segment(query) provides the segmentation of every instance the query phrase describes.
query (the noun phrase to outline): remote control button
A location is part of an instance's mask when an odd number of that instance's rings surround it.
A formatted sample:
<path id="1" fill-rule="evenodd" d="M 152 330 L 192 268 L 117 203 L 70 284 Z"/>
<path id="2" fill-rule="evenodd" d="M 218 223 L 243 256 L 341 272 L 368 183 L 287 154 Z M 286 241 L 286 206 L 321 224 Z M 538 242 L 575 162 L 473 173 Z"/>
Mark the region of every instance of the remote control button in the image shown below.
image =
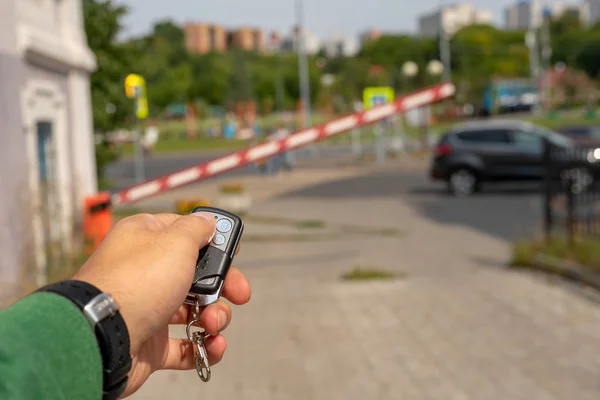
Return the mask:
<path id="1" fill-rule="evenodd" d="M 211 285 L 215 282 L 216 278 L 217 277 L 213 277 L 211 278 L 207 278 L 202 280 L 198 282 L 197 283 L 197 284 L 202 285 Z"/>
<path id="2" fill-rule="evenodd" d="M 216 234 L 213 239 L 213 243 L 216 245 L 221 245 L 225 243 L 226 239 L 224 235 L 220 234 Z"/>
<path id="3" fill-rule="evenodd" d="M 229 232 L 232 228 L 232 224 L 229 220 L 225 219 L 221 219 L 217 222 L 216 226 L 216 229 L 220 232 L 224 233 Z"/>

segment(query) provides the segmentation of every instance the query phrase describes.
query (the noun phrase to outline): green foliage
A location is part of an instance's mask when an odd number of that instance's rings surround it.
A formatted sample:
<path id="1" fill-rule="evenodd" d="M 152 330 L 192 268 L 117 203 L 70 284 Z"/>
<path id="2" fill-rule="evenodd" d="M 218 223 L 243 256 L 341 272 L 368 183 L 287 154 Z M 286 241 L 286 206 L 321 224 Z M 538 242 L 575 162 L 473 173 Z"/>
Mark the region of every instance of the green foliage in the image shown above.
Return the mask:
<path id="1" fill-rule="evenodd" d="M 84 13 L 85 29 L 89 45 L 96 57 L 98 69 L 91 77 L 93 112 L 94 127 L 97 131 L 104 132 L 115 128 L 125 121 L 131 110 L 131 105 L 128 99 L 123 94 L 123 82 L 134 59 L 133 55 L 129 50 L 129 44 L 118 43 L 117 39 L 122 30 L 121 22 L 128 10 L 125 6 L 116 4 L 110 0 L 85 0 L 84 5 Z"/>
<path id="2" fill-rule="evenodd" d="M 349 272 L 342 274 L 341 279 L 347 281 L 352 281 L 389 280 L 401 277 L 404 277 L 405 274 L 400 274 L 385 270 L 377 268 L 360 266 L 356 266 Z"/>
<path id="3" fill-rule="evenodd" d="M 129 10 L 114 0 L 85 0 L 85 23 L 90 45 L 98 59 L 99 69 L 92 78 L 95 126 L 98 131 L 103 132 L 132 123 L 132 105 L 123 92 L 123 79 L 129 73 L 139 73 L 146 78 L 151 117 L 157 117 L 171 104 L 193 102 L 198 104 L 226 106 L 235 100 L 256 99 L 260 111 L 267 113 L 276 108 L 294 109 L 299 96 L 298 59 L 295 53 L 261 54 L 253 52 L 236 51 L 227 53 L 191 54 L 186 51 L 184 29 L 169 19 L 155 23 L 150 34 L 125 41 L 116 40 L 121 32 L 123 18 Z M 427 76 L 426 65 L 430 60 L 439 58 L 439 40 L 435 38 L 423 38 L 406 35 L 385 35 L 378 39 L 365 43 L 357 57 L 328 57 L 323 50 L 318 55 L 309 57 L 309 72 L 312 104 L 334 103 L 338 111 L 349 111 L 353 101 L 361 99 L 363 88 L 373 85 L 391 85 L 400 93 L 439 81 L 439 77 Z M 529 77 L 529 50 L 525 46 L 525 31 L 508 31 L 485 25 L 474 25 L 462 29 L 451 38 L 452 78 L 458 85 L 462 99 L 478 104 L 481 100 L 483 88 L 492 78 Z M 551 22 L 550 28 L 554 62 L 561 61 L 572 67 L 581 69 L 594 79 L 600 75 L 600 25 L 588 28 L 582 26 L 576 16 L 568 14 Z M 404 77 L 401 71 L 403 63 L 413 60 L 419 67 L 419 75 L 412 79 Z M 326 73 L 334 75 L 332 87 L 321 87 L 321 76 Z M 108 104 L 114 105 L 115 113 L 107 113 Z"/>

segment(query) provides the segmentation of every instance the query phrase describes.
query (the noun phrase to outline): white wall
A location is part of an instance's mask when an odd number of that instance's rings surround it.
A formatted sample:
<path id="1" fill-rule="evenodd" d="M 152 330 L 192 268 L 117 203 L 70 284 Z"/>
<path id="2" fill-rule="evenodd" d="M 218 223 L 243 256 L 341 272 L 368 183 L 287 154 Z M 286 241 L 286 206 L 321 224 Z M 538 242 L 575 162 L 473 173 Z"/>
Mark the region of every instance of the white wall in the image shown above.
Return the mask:
<path id="1" fill-rule="evenodd" d="M 58 183 L 56 188 L 60 204 L 57 214 L 55 231 L 62 233 L 68 246 L 74 221 L 81 220 L 83 196 L 95 193 L 97 189 L 96 169 L 89 74 L 95 69 L 95 58 L 87 45 L 83 23 L 82 0 L 10 0 L 17 2 L 17 46 L 24 68 L 21 100 L 22 122 L 27 141 L 29 172 L 29 185 L 34 203 L 40 204 L 41 199 L 36 199 L 34 194 L 39 193 L 39 186 L 36 133 L 36 123 L 41 120 L 52 123 L 53 141 L 57 160 L 56 171 Z M 41 282 L 45 260 L 40 218 L 34 218 L 34 240 L 37 249 L 36 259 L 39 270 L 38 284 Z"/>

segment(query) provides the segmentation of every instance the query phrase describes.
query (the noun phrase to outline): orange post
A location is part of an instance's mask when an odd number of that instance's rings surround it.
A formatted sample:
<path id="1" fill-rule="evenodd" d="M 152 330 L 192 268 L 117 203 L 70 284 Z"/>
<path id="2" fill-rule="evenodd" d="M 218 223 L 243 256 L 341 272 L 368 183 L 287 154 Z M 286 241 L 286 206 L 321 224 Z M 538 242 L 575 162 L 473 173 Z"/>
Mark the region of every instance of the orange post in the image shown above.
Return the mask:
<path id="1" fill-rule="evenodd" d="M 84 199 L 84 214 L 83 227 L 85 239 L 85 248 L 86 254 L 90 255 L 100 244 L 111 228 L 113 222 L 113 218 L 111 206 L 111 196 L 109 192 L 101 192 L 94 195 L 88 196 Z"/>

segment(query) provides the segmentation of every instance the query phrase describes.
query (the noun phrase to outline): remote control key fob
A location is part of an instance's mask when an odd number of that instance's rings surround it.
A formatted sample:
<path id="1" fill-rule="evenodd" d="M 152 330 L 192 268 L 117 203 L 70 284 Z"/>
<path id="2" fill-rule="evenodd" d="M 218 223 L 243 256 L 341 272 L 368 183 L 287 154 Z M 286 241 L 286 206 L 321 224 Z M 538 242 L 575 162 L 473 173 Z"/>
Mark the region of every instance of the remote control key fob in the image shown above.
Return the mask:
<path id="1" fill-rule="evenodd" d="M 236 252 L 243 232 L 243 221 L 239 216 L 221 209 L 210 207 L 196 207 L 191 212 L 206 212 L 213 215 L 216 221 L 216 232 L 211 242 L 200 250 L 193 282 L 186 300 L 188 304 L 203 306 L 215 302 L 220 296 L 226 276 Z"/>

